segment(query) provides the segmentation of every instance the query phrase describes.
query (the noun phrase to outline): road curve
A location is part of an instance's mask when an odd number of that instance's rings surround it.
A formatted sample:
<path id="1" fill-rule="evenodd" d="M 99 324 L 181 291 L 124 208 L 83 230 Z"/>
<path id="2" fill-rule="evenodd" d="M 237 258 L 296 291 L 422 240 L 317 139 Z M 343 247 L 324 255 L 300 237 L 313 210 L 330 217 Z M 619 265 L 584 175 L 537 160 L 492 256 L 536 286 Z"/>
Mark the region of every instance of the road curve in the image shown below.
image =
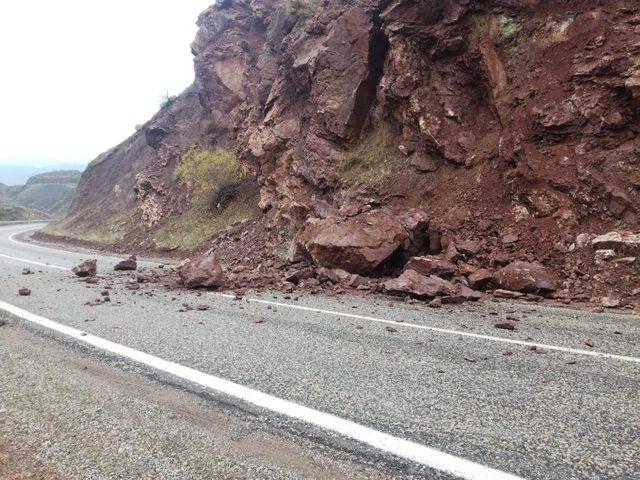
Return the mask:
<path id="1" fill-rule="evenodd" d="M 22 242 L 19 234 L 32 226 L 0 226 L 0 317 L 10 321 L 0 332 L 0 365 L 15 365 L 5 376 L 20 378 L 37 375 L 32 371 L 16 373 L 24 363 L 37 367 L 36 352 L 25 362 L 16 362 L 22 351 L 14 346 L 39 341 L 58 355 L 76 356 L 115 376 L 127 374 L 150 389 L 167 389 L 184 402 L 205 398 L 214 431 L 232 407 L 235 422 L 249 422 L 279 439 L 274 452 L 312 450 L 319 457 L 309 463 L 335 462 L 335 470 L 303 468 L 290 454 L 277 458 L 281 469 L 241 474 L 216 473 L 215 478 L 427 478 L 629 479 L 640 477 L 637 454 L 640 449 L 640 317 L 633 315 L 598 314 L 540 306 L 487 303 L 436 310 L 384 299 L 308 296 L 288 298 L 279 293 L 249 295 L 241 300 L 218 293 L 172 292 L 148 284 L 138 291 L 126 290 L 127 274 L 109 274 L 95 287 L 78 282 L 67 270 L 86 258 L 97 258 L 101 271 L 109 273 L 118 258 L 56 249 Z M 69 471 L 73 458 L 52 463 L 69 478 L 121 478 L 112 472 L 139 468 L 117 452 L 110 472 L 100 461 Z M 190 464 L 178 461 L 158 473 L 159 478 L 172 478 L 172 468 L 184 468 L 176 478 L 203 478 Z M 517 332 L 494 330 L 496 318 L 519 317 Z M 37 447 L 39 456 L 46 456 L 62 440 L 54 438 Z M 226 457 L 236 461 L 231 468 L 249 468 L 230 446 Z M 0 459 L 3 435 L 16 435 L 0 420 Z M 128 401 L 153 401 L 139 398 L 135 388 L 125 393 Z M 208 304 L 207 311 L 186 310 L 183 305 Z M 0 400 L 7 405 L 17 402 L 6 389 Z M 109 287 L 110 303 L 94 302 Z M 140 421 L 130 428 L 138 432 L 151 428 Z M 28 298 L 16 295 L 23 286 L 33 290 Z M 21 275 L 24 267 L 37 271 L 35 275 Z M 153 268 L 153 262 L 142 263 L 142 268 Z M 84 383 L 91 382 L 91 375 L 83 374 Z M 159 464 L 158 453 L 148 453 Z M 141 478 L 152 474 L 136 470 Z"/>

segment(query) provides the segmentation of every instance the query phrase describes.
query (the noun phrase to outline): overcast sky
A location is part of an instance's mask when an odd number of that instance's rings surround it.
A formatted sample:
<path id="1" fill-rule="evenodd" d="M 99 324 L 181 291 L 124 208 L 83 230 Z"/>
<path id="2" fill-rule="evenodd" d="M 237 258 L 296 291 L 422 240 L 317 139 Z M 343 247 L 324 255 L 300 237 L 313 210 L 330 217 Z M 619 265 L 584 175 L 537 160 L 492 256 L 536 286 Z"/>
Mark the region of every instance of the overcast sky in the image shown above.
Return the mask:
<path id="1" fill-rule="evenodd" d="M 195 36 L 197 15 L 215 0 L 1 0 L 0 8 L 0 164 L 44 165 L 87 162 L 132 134 L 136 125 L 145 122 L 158 110 L 163 93 L 178 94 L 193 81 L 193 65 L 190 44 Z"/>

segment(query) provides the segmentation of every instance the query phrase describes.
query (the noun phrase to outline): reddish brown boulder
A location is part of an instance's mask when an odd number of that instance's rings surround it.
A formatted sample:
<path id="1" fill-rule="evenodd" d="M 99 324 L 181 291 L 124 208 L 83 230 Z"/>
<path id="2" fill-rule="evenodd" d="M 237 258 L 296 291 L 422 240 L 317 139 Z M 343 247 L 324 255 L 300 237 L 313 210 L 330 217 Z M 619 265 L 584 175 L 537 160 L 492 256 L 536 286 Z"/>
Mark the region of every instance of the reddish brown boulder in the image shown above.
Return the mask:
<path id="1" fill-rule="evenodd" d="M 20 296 L 28 296 L 31 294 L 31 290 L 27 288 L 21 288 L 18 293 L 19 293 Z"/>
<path id="2" fill-rule="evenodd" d="M 72 271 L 75 275 L 82 278 L 89 277 L 95 277 L 97 273 L 97 260 L 93 259 L 94 260 L 88 260 L 73 268 Z"/>
<path id="3" fill-rule="evenodd" d="M 115 265 L 114 270 L 117 271 L 133 271 L 137 270 L 137 259 L 135 255 L 131 255 L 128 259 L 122 261 Z"/>
<path id="4" fill-rule="evenodd" d="M 378 268 L 398 250 L 407 244 L 409 237 L 407 231 L 399 220 L 389 212 L 384 210 L 373 210 L 350 218 L 330 217 L 308 223 L 299 236 L 298 241 L 304 246 L 316 265 L 331 269 L 338 268 L 351 273 L 366 274 L 371 272 Z"/>
<path id="5" fill-rule="evenodd" d="M 613 250 L 617 252 L 636 255 L 640 253 L 640 234 L 635 234 L 628 231 L 615 231 L 595 237 L 591 242 L 594 249 L 599 250 Z"/>
<path id="6" fill-rule="evenodd" d="M 424 276 L 413 270 L 405 270 L 400 277 L 388 281 L 384 283 L 385 290 L 390 293 L 395 294 L 408 294 L 420 298 L 431 298 L 447 296 L 453 296 L 456 292 L 455 286 L 449 282 L 436 276 Z"/>
<path id="7" fill-rule="evenodd" d="M 331 269 L 321 268 L 318 272 L 321 279 L 331 281 L 329 282 L 336 283 L 345 284 L 355 288 L 359 286 L 366 285 L 369 281 L 368 279 L 357 274 L 352 274 L 344 270 L 338 269 Z"/>
<path id="8" fill-rule="evenodd" d="M 420 209 L 411 208 L 398 216 L 399 221 L 404 227 L 409 237 L 409 243 L 407 246 L 407 253 L 410 255 L 414 255 L 425 251 L 429 246 L 429 219 L 426 213 Z"/>
<path id="9" fill-rule="evenodd" d="M 461 263 L 463 264 L 458 265 L 458 272 L 461 276 L 468 277 L 473 274 L 477 272 L 479 269 L 478 267 L 465 263 Z"/>
<path id="10" fill-rule="evenodd" d="M 450 243 L 447 248 L 445 253 L 445 257 L 450 261 L 452 262 L 456 262 L 461 259 L 461 255 L 454 243 Z"/>
<path id="11" fill-rule="evenodd" d="M 449 304 L 460 304 L 466 302 L 472 302 L 479 301 L 482 297 L 481 293 L 473 290 L 466 286 L 458 283 L 455 287 L 455 291 L 451 296 L 442 297 L 442 303 Z"/>
<path id="12" fill-rule="evenodd" d="M 501 329 L 508 330 L 512 331 L 516 329 L 516 323 L 510 320 L 499 320 L 499 321 L 495 323 L 494 327 L 497 329 Z"/>
<path id="13" fill-rule="evenodd" d="M 498 298 L 509 299 L 519 299 L 524 297 L 525 295 L 524 293 L 513 291 L 501 289 L 498 289 L 493 292 L 494 297 Z"/>
<path id="14" fill-rule="evenodd" d="M 467 256 L 474 256 L 478 254 L 481 250 L 481 246 L 479 242 L 471 240 L 464 240 L 466 241 L 455 242 L 455 246 L 460 253 Z"/>
<path id="15" fill-rule="evenodd" d="M 306 267 L 308 268 L 303 268 L 297 269 L 287 274 L 284 279 L 287 282 L 297 285 L 303 280 L 307 280 L 316 277 L 317 273 L 314 268 Z"/>
<path id="16" fill-rule="evenodd" d="M 216 259 L 212 254 L 193 261 L 189 260 L 185 261 L 178 269 L 178 273 L 183 284 L 189 288 L 216 288 L 222 286 L 224 279 L 224 275 Z"/>
<path id="17" fill-rule="evenodd" d="M 620 296 L 613 293 L 609 293 L 608 295 L 601 298 L 601 305 L 606 308 L 617 308 L 623 306 L 623 300 Z"/>
<path id="18" fill-rule="evenodd" d="M 457 266 L 443 257 L 433 256 L 422 256 L 420 257 L 412 257 L 404 268 L 408 270 L 413 270 L 425 276 L 435 275 L 445 279 L 450 279 L 457 273 Z"/>
<path id="19" fill-rule="evenodd" d="M 493 276 L 493 282 L 502 289 L 513 291 L 528 293 L 540 292 L 542 293 L 555 291 L 557 288 L 557 280 L 547 271 L 543 265 L 537 262 L 532 263 L 520 261 L 516 261 L 497 271 Z"/>
<path id="20" fill-rule="evenodd" d="M 493 273 L 486 269 L 481 269 L 471 274 L 468 278 L 469 286 L 474 289 L 481 290 L 486 289 L 489 285 L 493 277 Z"/>

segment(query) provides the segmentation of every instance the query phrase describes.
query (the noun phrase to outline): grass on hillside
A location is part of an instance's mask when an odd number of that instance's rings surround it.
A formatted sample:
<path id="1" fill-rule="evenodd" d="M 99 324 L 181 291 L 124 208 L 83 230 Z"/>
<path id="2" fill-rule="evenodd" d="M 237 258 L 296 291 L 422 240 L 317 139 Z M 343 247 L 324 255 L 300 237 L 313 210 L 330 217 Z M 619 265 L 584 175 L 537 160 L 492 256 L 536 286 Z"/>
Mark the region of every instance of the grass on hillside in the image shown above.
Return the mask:
<path id="1" fill-rule="evenodd" d="M 362 183 L 374 185 L 383 184 L 395 176 L 398 171 L 405 165 L 406 161 L 388 136 L 374 132 L 360 142 L 360 144 L 346 154 L 339 168 L 340 175 Z"/>
<path id="2" fill-rule="evenodd" d="M 154 236 L 154 242 L 158 248 L 172 248 L 177 247 L 184 250 L 188 250 L 202 245 L 229 226 L 255 218 L 259 213 L 254 196 L 243 195 L 235 199 L 231 200 L 219 213 L 203 207 L 195 207 L 185 214 L 169 219 L 166 223 Z"/>
<path id="3" fill-rule="evenodd" d="M 132 219 L 130 215 L 125 212 L 116 217 L 105 219 L 97 226 L 92 224 L 88 229 L 83 215 L 65 218 L 47 225 L 42 229 L 44 233 L 57 236 L 66 236 L 78 239 L 84 241 L 99 244 L 114 244 L 123 240 L 127 234 L 131 233 L 131 229 L 140 224 L 140 219 L 136 218 Z M 135 214 L 139 217 L 139 213 Z"/>

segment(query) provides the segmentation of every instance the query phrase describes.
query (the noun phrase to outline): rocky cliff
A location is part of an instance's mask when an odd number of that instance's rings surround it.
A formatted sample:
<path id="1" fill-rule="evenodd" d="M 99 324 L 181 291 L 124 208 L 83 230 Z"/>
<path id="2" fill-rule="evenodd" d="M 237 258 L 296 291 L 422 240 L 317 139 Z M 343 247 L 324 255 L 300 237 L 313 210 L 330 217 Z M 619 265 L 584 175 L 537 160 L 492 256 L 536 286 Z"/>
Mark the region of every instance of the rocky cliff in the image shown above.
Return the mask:
<path id="1" fill-rule="evenodd" d="M 541 262 L 564 279 L 559 287 L 589 295 L 603 286 L 632 287 L 636 264 L 596 265 L 589 244 L 590 236 L 616 230 L 638 231 L 640 96 L 640 12 L 635 0 L 347 0 L 221 0 L 198 18 L 199 31 L 194 42 L 195 81 L 182 95 L 169 101 L 154 118 L 123 143 L 96 159 L 84 173 L 69 215 L 51 232 L 143 249 L 192 247 L 199 243 L 215 249 L 228 267 L 240 272 L 246 264 L 260 263 L 266 271 L 299 254 L 309 262 L 336 255 L 325 239 L 302 238 L 322 222 L 338 225 L 361 214 L 397 217 L 415 209 L 424 213 L 429 225 L 421 251 L 435 255 L 471 240 L 474 253 L 449 259 L 469 276 L 480 268 L 494 269 L 511 261 Z M 175 169 L 180 157 L 193 145 L 231 149 L 255 182 L 242 193 L 242 209 L 235 205 L 210 213 L 211 218 L 194 218 L 187 190 L 176 180 Z M 398 241 L 390 246 L 392 255 L 412 232 L 394 225 L 373 223 L 366 228 L 381 228 Z M 384 269 L 382 263 L 355 266 L 352 273 L 398 273 L 408 255 Z M 184 231 L 200 229 L 195 242 Z M 333 233 L 343 236 L 340 226 Z"/>

